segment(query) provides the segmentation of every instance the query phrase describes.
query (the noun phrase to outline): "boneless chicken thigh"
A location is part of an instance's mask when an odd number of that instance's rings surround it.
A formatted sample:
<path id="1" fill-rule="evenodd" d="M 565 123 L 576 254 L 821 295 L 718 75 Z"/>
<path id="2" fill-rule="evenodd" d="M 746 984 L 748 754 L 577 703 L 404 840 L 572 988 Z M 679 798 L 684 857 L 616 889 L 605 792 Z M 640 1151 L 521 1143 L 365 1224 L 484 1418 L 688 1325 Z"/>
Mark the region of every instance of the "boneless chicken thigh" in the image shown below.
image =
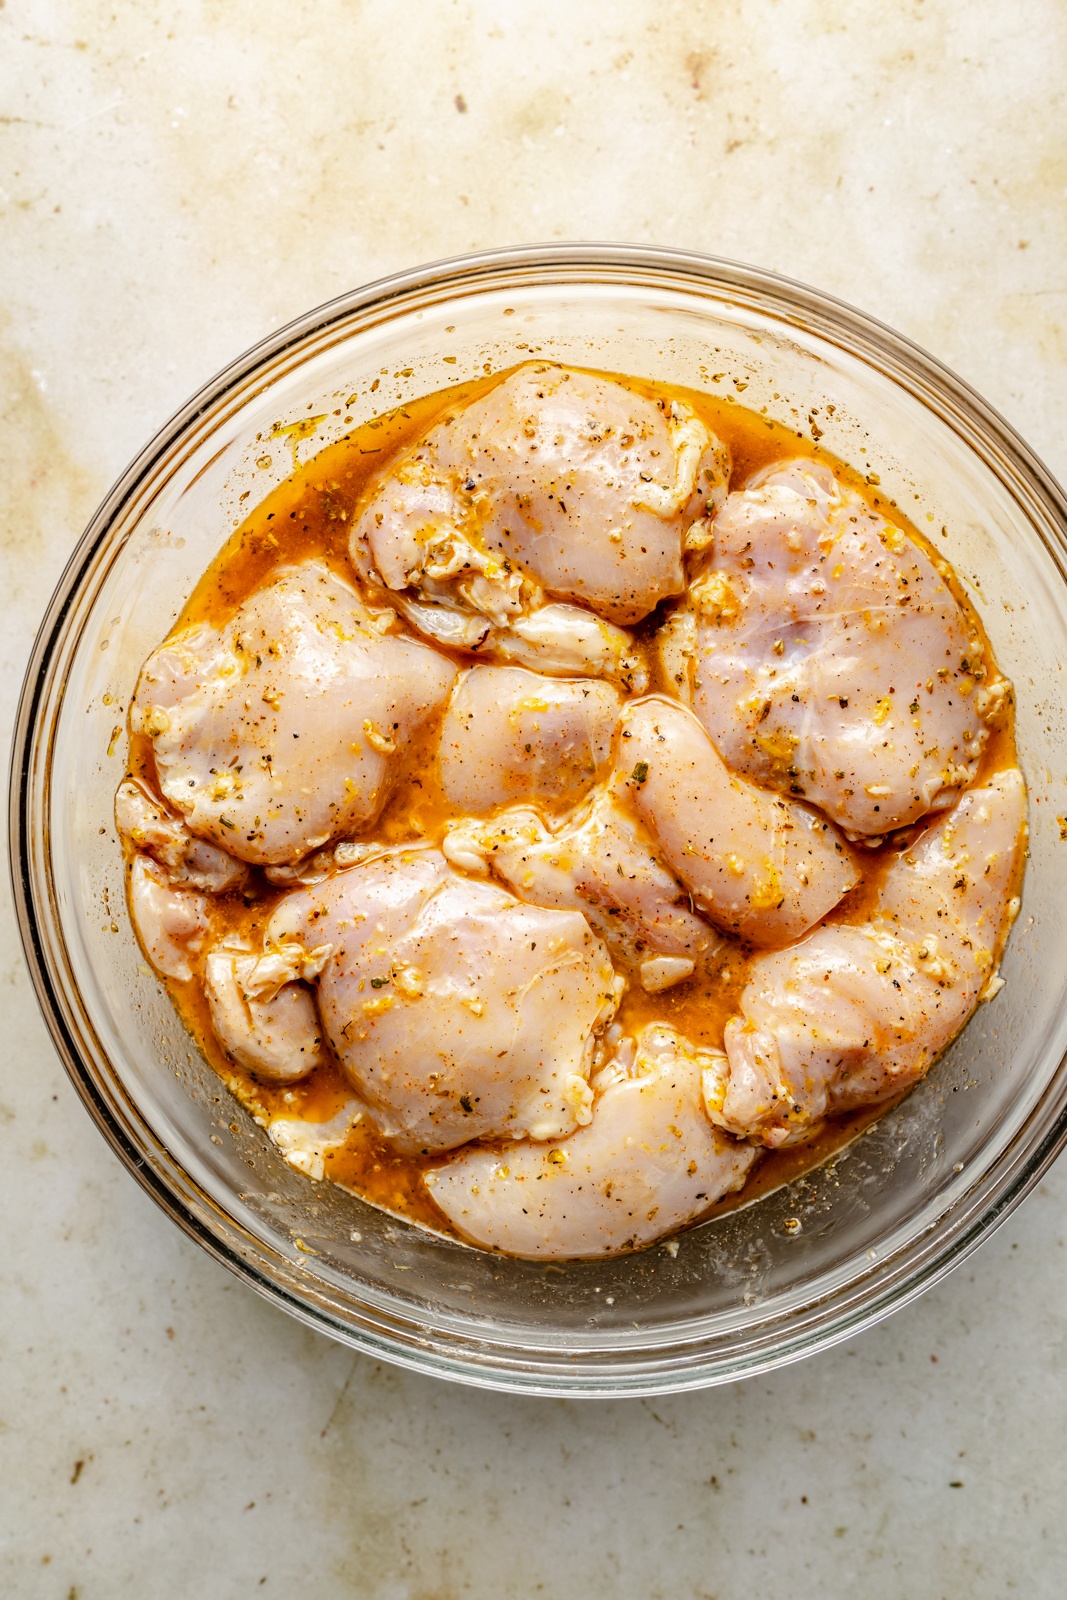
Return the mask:
<path id="1" fill-rule="evenodd" d="M 589 1082 L 599 1038 L 617 1006 L 617 984 L 607 951 L 578 913 L 524 905 L 498 887 L 461 876 L 436 849 L 396 850 L 285 897 L 268 926 L 268 947 L 329 949 L 318 982 L 319 1011 L 329 1040 L 352 1086 L 365 1099 L 383 1132 L 404 1152 L 447 1149 L 478 1137 L 549 1138 L 564 1135 L 589 1118 Z"/>
<path id="2" fill-rule="evenodd" d="M 701 1073 L 708 1057 L 667 1026 L 650 1026 L 635 1041 L 625 1041 L 619 1056 L 599 1074 L 591 1124 L 550 1145 L 523 1142 L 499 1152 L 473 1147 L 425 1176 L 435 1202 L 461 1233 L 479 1245 L 522 1256 L 591 1257 L 634 1248 L 670 1232 L 704 1212 L 723 1195 L 741 1187 L 757 1152 L 721 1133 L 707 1118 L 701 1103 Z"/>
<path id="3" fill-rule="evenodd" d="M 174 886 L 158 862 L 139 852 L 132 857 L 129 884 L 129 901 L 132 920 L 143 948 L 154 969 L 162 976 L 185 982 L 192 978 L 195 961 L 210 936 L 211 928 L 209 896 L 191 889 Z"/>
<path id="4" fill-rule="evenodd" d="M 980 996 L 996 992 L 995 964 L 1000 944 L 1018 905 L 1009 901 L 1025 842 L 1025 790 L 1019 770 L 1013 766 L 965 797 L 928 827 L 888 870 L 871 920 L 858 925 L 821 927 L 793 948 L 756 959 L 740 1001 L 740 1013 L 725 1026 L 725 1058 L 705 1077 L 709 1109 L 715 1120 L 734 1133 L 774 1146 L 804 1138 L 826 1115 L 889 1099 L 915 1082 L 960 1029 Z"/>
<path id="5" fill-rule="evenodd" d="M 131 713 L 131 728 L 150 737 L 162 794 L 194 834 L 248 863 L 289 863 L 370 821 L 381 807 L 408 740 L 446 698 L 457 671 L 454 665 L 423 643 L 379 631 L 391 618 L 370 612 L 353 590 L 320 562 L 281 570 L 266 587 L 253 594 L 222 629 L 200 624 L 171 638 L 145 662 Z"/>
<path id="6" fill-rule="evenodd" d="M 814 803 L 850 834 L 879 837 L 953 801 L 974 778 L 991 722 L 1003 711 L 1005 683 L 985 681 L 981 642 L 931 557 L 820 464 L 799 459 L 762 472 L 743 491 L 731 494 L 714 521 L 714 557 L 690 588 L 689 606 L 666 626 L 668 673 L 708 730 L 724 760 L 737 771 Z"/>
<path id="7" fill-rule="evenodd" d="M 656 858 L 655 845 L 645 829 L 602 788 L 581 809 L 551 829 L 532 808 L 510 808 L 487 821 L 461 820 L 450 825 L 442 847 L 449 859 L 466 871 L 491 872 L 526 902 L 580 910 L 622 965 L 637 969 L 643 987 L 654 993 L 691 976 L 698 961 L 722 943 L 692 910 L 682 884 Z"/>
<path id="8" fill-rule="evenodd" d="M 832 909 L 858 880 L 856 868 L 836 829 L 808 809 L 731 774 L 693 714 L 666 699 L 651 697 L 625 706 L 613 788 L 621 803 L 631 807 L 655 839 L 666 863 L 691 892 L 696 905 L 721 929 L 757 944 L 781 944 L 797 937 Z"/>
<path id="9" fill-rule="evenodd" d="M 307 954 L 302 949 L 280 950 L 261 958 L 237 941 L 225 941 L 208 952 L 204 961 L 204 985 L 214 1030 L 231 1058 L 259 1081 L 272 1084 L 292 1084 L 307 1076 L 325 1060 L 321 1026 L 312 992 L 301 979 L 317 977 L 328 950 Z"/>
<path id="10" fill-rule="evenodd" d="M 555 602 L 542 605 L 510 620 L 506 628 L 493 630 L 479 652 L 485 656 L 560 676 L 603 677 L 617 683 L 625 692 L 644 692 L 648 682 L 647 668 L 633 647 L 632 635 L 581 607 Z M 402 597 L 396 597 L 397 607 L 403 609 Z"/>
<path id="11" fill-rule="evenodd" d="M 479 815 L 528 797 L 559 804 L 579 802 L 611 763 L 611 741 L 621 702 L 619 692 L 600 679 L 556 680 L 520 668 L 480 665 L 460 674 L 443 721 L 439 749 L 440 778 L 446 798 L 460 812 Z"/>
<path id="12" fill-rule="evenodd" d="M 632 624 L 683 587 L 682 553 L 689 529 L 725 495 L 729 466 L 725 449 L 685 405 L 648 400 L 616 382 L 567 368 L 531 364 L 520 368 L 472 401 L 447 415 L 386 470 L 366 502 L 353 529 L 350 553 L 359 572 L 382 583 L 415 626 L 443 640 L 488 652 L 536 615 L 545 597 L 590 609 L 612 626 Z"/>
<path id="13" fill-rule="evenodd" d="M 212 893 L 222 893 L 241 886 L 247 878 L 247 867 L 227 853 L 191 834 L 182 819 L 159 803 L 142 784 L 128 777 L 120 786 L 116 794 L 115 815 L 117 830 L 128 849 L 148 854 L 163 870 L 169 882 Z"/>

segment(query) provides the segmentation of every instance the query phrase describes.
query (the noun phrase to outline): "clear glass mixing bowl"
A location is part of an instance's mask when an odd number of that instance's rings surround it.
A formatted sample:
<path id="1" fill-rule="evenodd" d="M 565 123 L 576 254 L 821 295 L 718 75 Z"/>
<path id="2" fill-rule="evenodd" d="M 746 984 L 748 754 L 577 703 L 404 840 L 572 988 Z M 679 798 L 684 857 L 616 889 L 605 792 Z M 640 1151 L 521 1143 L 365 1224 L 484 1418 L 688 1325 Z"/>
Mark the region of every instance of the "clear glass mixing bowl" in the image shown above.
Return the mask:
<path id="1" fill-rule="evenodd" d="M 112 1146 L 145 1188 L 190 1235 L 272 1301 L 336 1338 L 391 1361 L 484 1386 L 555 1394 L 638 1394 L 718 1383 L 783 1363 L 842 1339 L 906 1302 L 960 1261 L 1037 1180 L 1067 1137 L 1065 954 L 1067 950 L 1067 853 L 1056 811 L 1067 811 L 1063 664 L 1067 655 L 1064 495 L 1014 432 L 960 381 L 894 333 L 823 295 L 757 270 L 674 251 L 574 246 L 493 252 L 406 273 L 340 298 L 273 335 L 217 376 L 150 443 L 109 494 L 76 549 L 45 618 L 29 669 L 16 730 L 11 799 L 14 878 L 25 948 L 41 1004 L 72 1081 Z M 680 1235 L 677 1246 L 597 1263 L 539 1264 L 493 1256 L 430 1235 L 292 1172 L 199 1056 L 141 956 L 129 923 L 111 805 L 125 758 L 124 718 L 138 669 L 247 507 L 292 470 L 294 449 L 305 456 L 390 405 L 533 355 L 729 393 L 808 434 L 813 420 L 825 446 L 871 473 L 943 548 L 972 594 L 1001 663 L 1017 685 L 1019 746 L 1031 793 L 1031 853 L 1022 908 L 1002 969 L 1008 983 L 913 1094 L 829 1164 L 753 1205 Z M 304 443 L 274 426 L 324 417 Z"/>

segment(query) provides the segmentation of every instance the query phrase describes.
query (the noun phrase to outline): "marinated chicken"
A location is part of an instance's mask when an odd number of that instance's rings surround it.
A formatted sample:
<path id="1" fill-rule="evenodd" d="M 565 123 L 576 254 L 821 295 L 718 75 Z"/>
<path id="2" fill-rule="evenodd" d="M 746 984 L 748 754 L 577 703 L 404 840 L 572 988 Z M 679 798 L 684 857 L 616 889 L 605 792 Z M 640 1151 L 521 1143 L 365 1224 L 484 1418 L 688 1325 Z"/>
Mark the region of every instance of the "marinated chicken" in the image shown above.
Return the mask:
<path id="1" fill-rule="evenodd" d="M 325 1061 L 321 1027 L 312 992 L 301 980 L 318 975 L 325 957 L 306 959 L 302 950 L 298 950 L 295 964 L 282 950 L 261 956 L 238 945 L 223 943 L 211 948 L 204 961 L 204 985 L 214 1029 L 231 1058 L 262 1083 L 289 1084 L 300 1081 Z"/>
<path id="2" fill-rule="evenodd" d="M 128 778 L 121 784 L 116 796 L 115 813 L 116 827 L 127 848 L 143 852 L 152 858 L 169 883 L 217 893 L 241 887 L 247 879 L 247 867 L 228 853 L 192 835 L 181 817 L 156 801 L 140 783 Z"/>
<path id="3" fill-rule="evenodd" d="M 826 1115 L 891 1098 L 918 1079 L 957 1033 L 982 995 L 997 993 L 996 954 L 1018 906 L 1010 895 L 1025 838 L 1025 791 L 1018 768 L 1008 768 L 987 786 L 969 791 L 890 865 L 870 921 L 822 927 L 788 950 L 754 961 L 738 1014 L 725 1028 L 725 1057 L 707 1076 L 709 1113 L 720 1126 L 773 1147 L 807 1136 Z"/>
<path id="4" fill-rule="evenodd" d="M 524 905 L 500 888 L 462 876 L 434 849 L 393 852 L 290 895 L 277 907 L 267 930 L 268 947 L 302 946 L 313 961 L 323 956 L 317 996 L 323 1027 L 346 1076 L 397 1148 L 413 1152 L 447 1149 L 481 1137 L 556 1138 L 589 1120 L 592 1095 L 588 1083 L 601 1034 L 616 1012 L 619 988 L 607 951 L 580 914 Z"/>
<path id="5" fill-rule="evenodd" d="M 724 498 L 729 472 L 728 453 L 685 404 L 648 401 L 619 383 L 561 367 L 530 365 L 519 369 L 483 396 L 443 418 L 381 475 L 352 532 L 352 559 L 363 576 L 384 586 L 415 627 L 444 643 L 490 651 L 549 598 L 587 608 L 609 625 L 626 627 L 642 619 L 663 599 L 684 591 L 683 553 L 691 528 Z"/>
<path id="6" fill-rule="evenodd" d="M 742 1184 L 757 1155 L 755 1149 L 722 1133 L 706 1116 L 700 1099 L 704 1055 L 668 1027 L 648 1027 L 598 1074 L 595 1116 L 589 1126 L 550 1144 L 527 1141 L 501 1152 L 474 1146 L 429 1173 L 426 1181 L 437 1204 L 465 1237 L 480 1245 L 526 1256 L 586 1256 L 633 1248 L 672 1231 Z"/>
<path id="7" fill-rule="evenodd" d="M 492 873 L 528 903 L 571 908 L 581 912 L 624 969 L 636 969 L 645 990 L 658 991 L 693 975 L 697 961 L 722 945 L 709 926 L 691 910 L 684 886 L 657 860 L 655 840 L 603 789 L 574 816 L 551 830 L 532 807 L 504 811 L 490 821 L 465 820 L 449 825 L 442 848 L 450 861 L 467 872 Z"/>
<path id="8" fill-rule="evenodd" d="M 114 804 L 136 935 L 209 1057 L 290 1165 L 479 1248 L 535 1258 L 598 1256 L 640 1248 L 733 1204 L 758 1164 L 763 1189 L 798 1142 L 845 1140 L 845 1114 L 890 1103 L 931 1069 L 980 1001 L 992 999 L 1021 886 L 1027 794 L 1014 754 L 1011 691 L 951 570 L 867 483 L 823 456 L 797 457 L 795 434 L 705 395 L 532 362 L 381 416 L 322 452 L 250 515 L 143 668 L 130 711 L 130 762 Z"/>
<path id="9" fill-rule="evenodd" d="M 456 675 L 456 666 L 420 642 L 388 632 L 395 616 L 368 608 L 352 588 L 319 562 L 283 571 L 242 606 L 224 629 L 197 626 L 174 635 L 144 664 L 131 716 L 131 729 L 150 738 L 160 790 L 191 832 L 242 861 L 260 864 L 293 862 L 338 836 L 346 836 L 376 817 L 412 735 L 445 700 Z"/>
<path id="10" fill-rule="evenodd" d="M 441 730 L 439 757 L 441 781 L 446 798 L 459 814 L 481 815 L 534 794 L 542 804 L 573 805 L 581 801 L 610 764 L 613 736 L 622 700 L 617 690 L 599 679 L 555 680 L 521 668 L 477 666 L 459 676 Z"/>
<path id="11" fill-rule="evenodd" d="M 758 474 L 743 491 L 732 493 L 714 522 L 714 554 L 690 584 L 686 612 L 669 623 L 665 643 L 671 674 L 730 766 L 760 783 L 809 800 L 851 835 L 876 839 L 954 801 L 975 778 L 992 722 L 1003 714 L 1007 685 L 984 665 L 981 639 L 930 556 L 819 463 L 800 460 Z"/>
<path id="12" fill-rule="evenodd" d="M 157 863 L 147 856 L 138 854 L 132 857 L 129 885 L 131 918 L 145 953 L 157 972 L 164 977 L 183 982 L 192 980 L 194 962 L 204 948 L 212 928 L 208 900 L 204 894 L 173 886 Z"/>
<path id="13" fill-rule="evenodd" d="M 626 692 L 644 692 L 649 677 L 641 656 L 635 653 L 631 634 L 576 606 L 552 602 L 511 620 L 506 629 L 494 631 L 485 646 L 471 645 L 483 655 L 529 667 L 543 673 L 561 676 L 601 676 L 618 684 Z M 396 596 L 396 604 L 415 625 L 434 635 L 434 629 L 414 614 L 416 606 Z"/>
<path id="14" fill-rule="evenodd" d="M 631 703 L 623 713 L 620 755 L 612 786 L 652 832 L 666 861 L 690 891 L 695 903 L 723 930 L 755 944 L 779 944 L 795 938 L 828 913 L 859 880 L 855 864 L 835 827 L 803 805 L 780 797 L 732 774 L 692 714 L 667 701 L 644 700 Z"/>

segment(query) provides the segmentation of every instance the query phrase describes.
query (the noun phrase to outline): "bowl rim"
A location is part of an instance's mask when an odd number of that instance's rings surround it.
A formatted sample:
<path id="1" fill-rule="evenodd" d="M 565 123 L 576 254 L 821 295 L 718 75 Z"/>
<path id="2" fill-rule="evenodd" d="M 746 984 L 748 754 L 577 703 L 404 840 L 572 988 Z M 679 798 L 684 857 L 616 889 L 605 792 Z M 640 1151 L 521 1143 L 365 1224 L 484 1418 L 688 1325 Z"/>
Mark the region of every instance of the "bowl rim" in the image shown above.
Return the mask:
<path id="1" fill-rule="evenodd" d="M 32 857 L 41 851 L 51 879 L 47 826 L 32 815 L 38 719 L 67 625 L 111 525 L 187 429 L 255 373 L 360 313 L 387 318 L 415 294 L 489 291 L 497 279 L 525 271 L 542 281 L 553 272 L 580 283 L 584 274 L 612 275 L 621 285 L 642 275 L 665 285 L 695 285 L 787 317 L 867 363 L 876 355 L 880 369 L 922 401 L 937 395 L 940 419 L 968 436 L 977 427 L 996 448 L 1014 500 L 1025 490 L 1042 504 L 1055 544 L 1036 522 L 1032 527 L 1067 584 L 1067 497 L 1051 473 L 1006 419 L 945 365 L 887 325 L 834 296 L 766 269 L 701 253 L 661 247 L 591 242 L 553 243 L 473 252 L 409 268 L 340 294 L 267 334 L 218 371 L 162 425 L 122 472 L 98 506 L 62 570 L 31 650 L 13 728 L 9 797 L 9 862 L 17 924 L 37 1001 L 68 1076 L 101 1133 L 137 1182 L 186 1234 L 265 1298 L 305 1323 L 381 1360 L 481 1387 L 528 1394 L 621 1397 L 706 1387 L 774 1369 L 840 1343 L 914 1300 L 960 1264 L 1037 1184 L 1067 1142 L 1067 1103 L 1036 1146 L 1019 1156 L 1017 1148 L 1067 1065 L 1063 1056 L 1029 1117 L 991 1166 L 941 1212 L 938 1233 L 878 1262 L 879 1291 L 870 1293 L 874 1269 L 791 1319 L 785 1337 L 771 1329 L 744 1359 L 681 1353 L 677 1344 L 661 1361 L 651 1360 L 637 1343 L 601 1369 L 592 1351 L 521 1350 L 510 1340 L 497 1347 L 488 1334 L 462 1339 L 429 1330 L 421 1320 L 373 1313 L 356 1296 L 347 1321 L 315 1296 L 297 1262 L 268 1246 L 200 1192 L 127 1096 L 125 1112 L 101 1092 L 85 1060 L 49 961 L 45 930 L 58 922 L 53 896 L 39 896 Z"/>

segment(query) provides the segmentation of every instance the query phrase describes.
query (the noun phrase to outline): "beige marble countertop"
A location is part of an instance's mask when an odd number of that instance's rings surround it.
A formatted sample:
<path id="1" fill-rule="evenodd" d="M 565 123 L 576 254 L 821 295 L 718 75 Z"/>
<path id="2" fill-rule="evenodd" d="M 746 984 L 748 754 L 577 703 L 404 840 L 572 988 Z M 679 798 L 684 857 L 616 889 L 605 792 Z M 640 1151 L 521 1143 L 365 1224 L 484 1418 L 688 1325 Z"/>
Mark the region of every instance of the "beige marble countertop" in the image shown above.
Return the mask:
<path id="1" fill-rule="evenodd" d="M 1007 414 L 1061 478 L 1067 473 L 1067 10 L 1055 0 L 900 0 L 419 0 L 146 0 L 113 8 L 88 0 L 0 0 L 0 352 L 3 724 L 7 728 L 34 628 L 70 549 L 107 483 L 191 390 L 244 346 L 311 305 L 389 270 L 473 248 L 530 240 L 604 238 L 685 246 L 756 262 L 822 286 L 894 324 L 947 361 Z M 5 1045 L 0 1062 L 0 1593 L 36 1600 L 164 1600 L 300 1593 L 302 1600 L 521 1600 L 538 1595 L 594 1600 L 728 1600 L 749 1595 L 991 1600 L 1062 1595 L 1067 1564 L 1067 1169 L 1060 1165 L 982 1251 L 921 1302 L 837 1350 L 762 1380 L 676 1399 L 603 1403 L 514 1399 L 445 1386 L 358 1357 L 270 1309 L 183 1238 L 119 1167 L 79 1106 L 45 1034 L 5 910 L 1 967 Z"/>

